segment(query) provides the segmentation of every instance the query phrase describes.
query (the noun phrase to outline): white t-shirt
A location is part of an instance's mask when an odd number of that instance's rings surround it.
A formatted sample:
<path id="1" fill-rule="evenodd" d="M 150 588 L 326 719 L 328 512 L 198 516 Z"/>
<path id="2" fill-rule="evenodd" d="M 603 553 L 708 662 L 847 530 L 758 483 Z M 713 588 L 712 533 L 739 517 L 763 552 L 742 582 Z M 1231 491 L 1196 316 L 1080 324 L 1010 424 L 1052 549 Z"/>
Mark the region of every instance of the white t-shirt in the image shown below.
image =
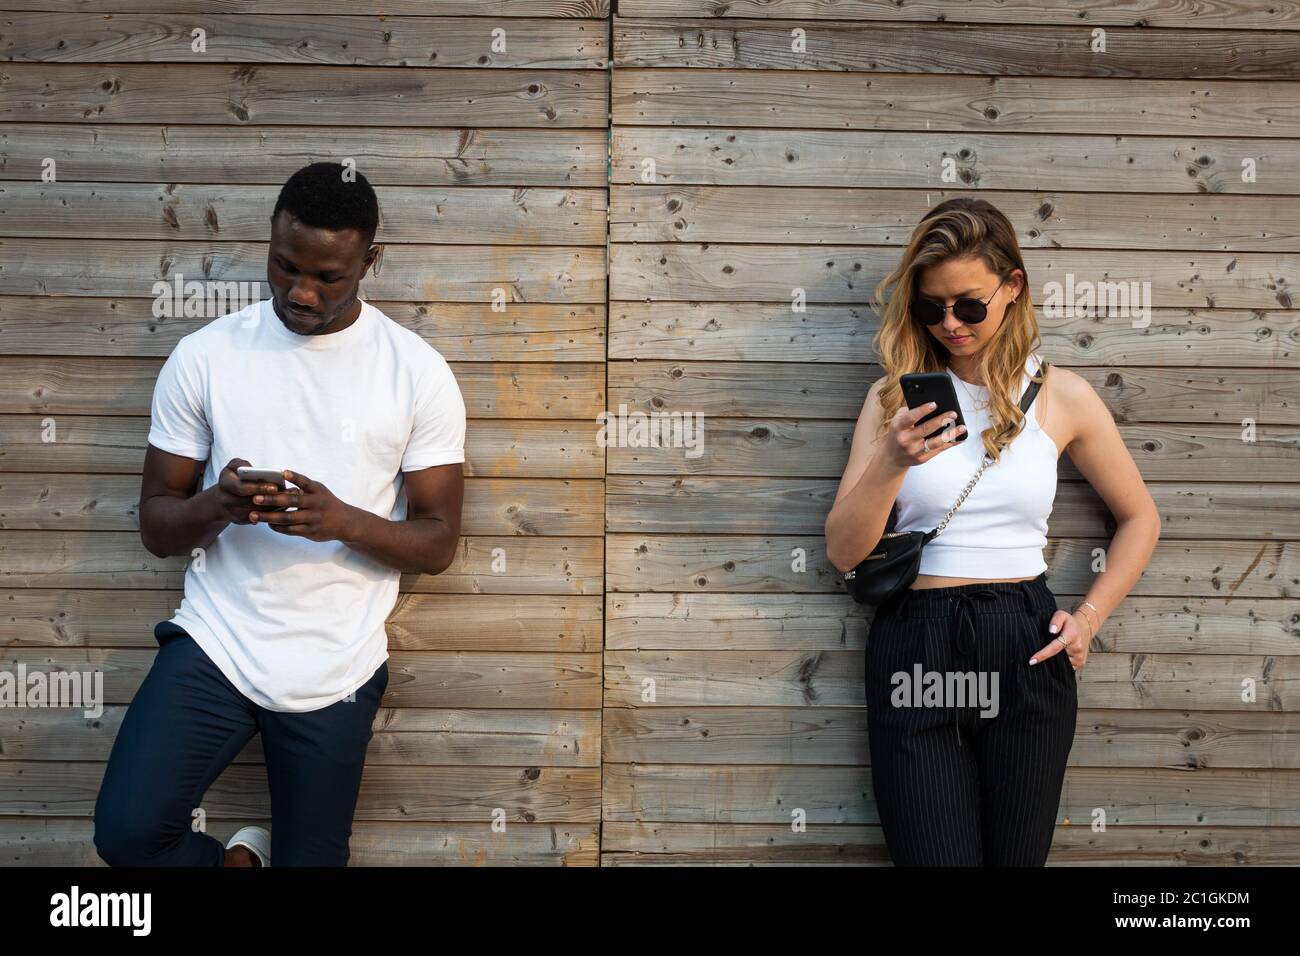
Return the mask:
<path id="1" fill-rule="evenodd" d="M 304 337 L 285 328 L 268 299 L 217 319 L 181 339 L 160 372 L 154 391 L 149 444 L 166 452 L 206 462 L 201 489 L 216 484 L 220 470 L 234 457 L 260 468 L 291 469 L 325 485 L 340 501 L 395 521 L 406 518 L 402 473 L 464 461 L 465 406 L 449 364 L 432 346 L 366 302 L 354 324 L 336 333 Z M 337 541 L 321 542 L 280 534 L 264 524 L 231 525 L 186 569 L 183 603 L 172 620 L 187 631 L 237 689 L 263 708 L 286 712 L 312 711 L 340 701 L 362 686 L 388 657 L 385 622 L 397 598 L 400 574 Z"/>

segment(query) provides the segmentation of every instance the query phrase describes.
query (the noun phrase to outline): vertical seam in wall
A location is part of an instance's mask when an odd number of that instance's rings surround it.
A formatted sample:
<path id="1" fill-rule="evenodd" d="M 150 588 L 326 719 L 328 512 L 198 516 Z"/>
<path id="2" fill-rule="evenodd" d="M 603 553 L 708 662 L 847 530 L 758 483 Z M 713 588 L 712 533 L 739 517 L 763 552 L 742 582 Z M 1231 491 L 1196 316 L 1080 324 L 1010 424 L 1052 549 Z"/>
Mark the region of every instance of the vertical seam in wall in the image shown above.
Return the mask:
<path id="1" fill-rule="evenodd" d="M 604 772 L 605 763 L 604 732 L 605 701 L 604 696 L 606 662 L 605 657 L 608 601 L 607 557 L 608 553 L 608 441 L 602 451 L 602 569 L 600 595 L 601 629 L 600 707 L 598 725 L 598 817 L 596 827 L 596 862 L 598 867 L 603 866 Z M 612 208 L 612 130 L 613 126 L 612 91 L 614 68 L 614 17 L 617 11 L 617 0 L 610 0 L 610 9 L 607 18 L 607 45 L 606 66 L 607 84 L 606 154 L 607 161 L 606 198 L 605 261 L 606 266 L 605 305 L 604 405 L 609 406 L 609 353 L 612 272 L 611 258 L 612 250 L 611 230 Z"/>

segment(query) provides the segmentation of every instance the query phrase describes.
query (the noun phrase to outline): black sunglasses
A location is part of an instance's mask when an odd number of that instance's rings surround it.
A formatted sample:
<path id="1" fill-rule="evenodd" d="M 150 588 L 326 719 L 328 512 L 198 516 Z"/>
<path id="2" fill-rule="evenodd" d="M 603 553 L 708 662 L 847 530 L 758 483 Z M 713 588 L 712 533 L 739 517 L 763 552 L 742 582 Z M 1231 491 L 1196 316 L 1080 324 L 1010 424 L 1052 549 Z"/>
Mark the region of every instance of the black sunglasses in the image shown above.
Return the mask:
<path id="1" fill-rule="evenodd" d="M 932 300 L 923 298 L 914 294 L 910 306 L 910 313 L 914 319 L 926 325 L 932 325 L 942 321 L 948 309 L 952 309 L 955 317 L 965 324 L 979 324 L 987 318 L 987 304 L 1007 281 L 1007 277 L 1001 281 L 988 300 L 983 301 L 968 297 L 959 298 L 952 306 L 944 306 Z"/>

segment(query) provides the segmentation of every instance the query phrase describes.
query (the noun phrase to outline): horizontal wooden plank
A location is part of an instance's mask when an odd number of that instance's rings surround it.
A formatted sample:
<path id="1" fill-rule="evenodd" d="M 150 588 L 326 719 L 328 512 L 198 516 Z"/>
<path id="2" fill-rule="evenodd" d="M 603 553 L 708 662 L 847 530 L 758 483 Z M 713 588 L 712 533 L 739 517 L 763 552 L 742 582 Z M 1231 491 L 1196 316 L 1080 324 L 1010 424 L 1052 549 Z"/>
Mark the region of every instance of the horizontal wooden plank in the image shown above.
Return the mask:
<path id="1" fill-rule="evenodd" d="M 696 535 L 652 535 L 607 534 L 606 592 L 843 593 L 842 576 L 825 559 L 824 542 L 819 536 Z M 1300 542 L 1160 541 L 1151 561 L 1130 593 L 1137 596 L 1264 598 L 1300 598 Z M 1095 549 L 1106 549 L 1107 539 L 1055 539 L 1049 539 L 1044 554 L 1050 587 L 1056 594 L 1083 594 L 1096 575 L 1091 569 Z M 0 533 L 0 556 L 4 555 L 5 535 L 38 534 L 31 532 Z"/>
<path id="2" fill-rule="evenodd" d="M 940 76 L 797 71 L 753 71 L 623 68 L 613 71 L 612 102 L 614 125 L 822 128 L 833 130 L 931 130 L 1076 134 L 1202 136 L 1210 129 L 1215 137 L 1294 136 L 1300 89 L 1292 82 L 1263 80 L 1247 83 L 1224 80 L 1119 80 L 1079 78 Z M 1036 169 L 1034 162 L 1023 162 L 1024 174 Z"/>
<path id="3" fill-rule="evenodd" d="M 513 823 L 503 832 L 494 829 L 492 822 L 447 824 L 404 822 L 388 823 L 359 821 L 354 824 L 350 844 L 349 866 L 390 866 L 446 865 L 463 866 L 598 866 L 599 826 L 594 824 Z M 93 844 L 93 820 L 69 818 L 0 817 L 0 860 L 11 866 L 104 866 Z M 242 826 L 254 824 L 270 827 L 270 818 L 232 821 L 213 820 L 207 831 L 224 843 Z"/>
<path id="4" fill-rule="evenodd" d="M 386 622 L 390 650 L 448 650 L 586 653 L 601 650 L 602 597 L 598 594 L 589 596 L 444 594 L 401 594 Z M 158 647 L 153 634 L 155 623 L 172 618 L 181 597 L 175 590 L 65 590 L 34 588 L 23 590 L 0 589 L 0 646 L 73 647 Z"/>
<path id="5" fill-rule="evenodd" d="M 1017 0 L 1013 7 L 1002 0 L 964 0 L 956 17 L 950 0 L 910 0 L 905 4 L 865 0 L 674 0 L 621 0 L 617 8 L 620 20 L 633 17 L 699 17 L 779 18 L 803 20 L 944 21 L 956 19 L 963 23 L 1045 23 L 1086 26 L 1122 26 L 1249 29 L 1300 29 L 1300 7 L 1295 2 L 1262 4 L 1249 0 L 1217 0 L 1211 3 L 1172 3 L 1167 0 Z"/>
<path id="6" fill-rule="evenodd" d="M 84 416 L 60 414 L 55 418 L 38 415 L 0 415 L 0 472 L 139 474 L 142 469 L 150 423 L 148 416 Z M 490 419 L 471 419 L 467 426 L 464 471 L 466 477 L 603 478 L 605 450 L 596 443 L 597 427 L 590 421 L 565 421 Z"/>
<path id="7" fill-rule="evenodd" d="M 715 768 L 684 766 L 606 764 L 603 770 L 603 819 L 608 822 L 660 822 L 781 823 L 788 827 L 794 811 L 805 811 L 807 823 L 879 823 L 871 788 L 870 770 L 864 768 L 748 766 Z M 1091 823 L 1093 808 L 1104 807 L 1108 826 L 1198 825 L 1293 827 L 1300 818 L 1300 772 L 1281 770 L 1199 770 L 1193 775 L 1181 770 L 1076 767 L 1067 769 L 1057 821 Z M 719 801 L 717 793 L 726 791 L 732 799 Z"/>
<path id="8" fill-rule="evenodd" d="M 355 816 L 356 821 L 458 821 L 491 823 L 493 811 L 504 810 L 506 823 L 596 822 L 599 818 L 600 768 L 492 767 L 397 767 L 368 764 L 364 771 Z M 0 761 L 0 816 L 83 817 L 91 815 L 105 770 L 104 763 L 32 763 L 21 761 Z M 235 764 L 226 769 L 204 796 L 202 808 L 212 820 L 269 816 L 270 804 L 264 767 Z"/>
<path id="9" fill-rule="evenodd" d="M 891 864 L 882 832 L 877 825 L 811 824 L 804 831 L 794 832 L 790 824 L 639 823 L 606 821 L 602 824 L 600 866 L 779 866 L 818 865 L 884 866 Z M 1185 827 L 1108 826 L 1104 832 L 1093 832 L 1090 826 L 1057 826 L 1047 866 L 1155 866 L 1198 865 L 1226 867 L 1244 865 L 1285 866 L 1300 863 L 1300 832 L 1293 828 L 1189 825 Z"/>
<path id="10" fill-rule="evenodd" d="M 855 604 L 846 594 L 629 593 L 606 594 L 605 645 L 609 650 L 787 650 L 820 651 L 864 649 L 875 609 Z M 1300 603 L 1295 599 L 1127 596 L 1109 616 L 1090 647 L 1099 652 L 1196 654 L 1291 655 L 1300 647 Z M 1061 607 L 1071 607 L 1079 597 L 1059 588 L 1054 592 Z M 28 633 L 45 635 L 50 621 L 33 621 Z M 0 616 L 0 644 L 6 633 Z M 13 608 L 0 597 L 0 608 Z"/>
<path id="11" fill-rule="evenodd" d="M 565 305 L 506 302 L 503 311 L 494 311 L 491 304 L 379 300 L 370 302 L 395 322 L 416 332 L 450 361 L 557 362 L 600 362 L 605 360 L 605 308 L 603 304 Z M 0 296 L 0 354 L 126 356 L 168 356 L 180 338 L 206 325 L 213 319 L 173 315 L 170 303 L 162 316 L 154 316 L 154 299 L 77 296 Z M 259 286 L 263 295 L 270 296 L 269 287 Z"/>
<path id="12" fill-rule="evenodd" d="M 265 283 L 267 244 L 254 242 L 161 241 L 143 240 L 126 242 L 98 239 L 0 239 L 0 294 L 152 297 L 157 282 L 196 281 Z M 508 301 L 593 303 L 605 301 L 604 249 L 595 247 L 480 246 L 396 244 L 385 247 L 380 275 L 369 275 L 362 286 L 366 300 L 445 300 L 488 303 L 497 295 Z"/>
<path id="13" fill-rule="evenodd" d="M 900 255 L 896 249 L 866 246 L 813 246 L 756 244 L 619 243 L 610 245 L 610 299 L 791 301 L 795 289 L 803 289 L 808 302 L 862 302 L 897 264 Z M 1288 253 L 1201 253 L 1030 249 L 1023 254 L 1033 299 L 1046 301 L 1049 284 L 1059 285 L 1058 298 L 1083 282 L 1138 284 L 1137 306 L 1294 309 L 1289 276 L 1300 276 L 1300 255 Z M 1147 320 L 1137 307 L 1121 316 L 1131 323 Z"/>
<path id="14" fill-rule="evenodd" d="M 801 765 L 870 765 L 866 708 L 814 707 L 609 707 L 604 711 L 602 759 L 607 763 L 723 765 L 746 764 Z M 1300 724 L 1300 716 L 1293 713 L 1136 710 L 1127 711 L 1081 708 L 1069 760 L 1071 766 L 1127 767 L 1300 769 L 1300 753 L 1287 743 Z"/>
<path id="15" fill-rule="evenodd" d="M 283 14 L 343 14 L 355 12 L 356 0 L 38 0 L 8 0 L 7 10 L 19 10 L 120 13 L 133 11 L 157 13 L 178 12 L 200 14 L 213 12 Z M 383 8 L 386 15 L 441 16 L 602 18 L 610 15 L 610 0 L 386 0 Z"/>
<path id="16" fill-rule="evenodd" d="M 640 361 L 608 364 L 609 404 L 612 412 L 626 404 L 628 411 L 700 414 L 711 417 L 753 418 L 770 415 L 780 417 L 857 418 L 870 385 L 880 374 L 877 366 L 829 365 L 808 366 L 796 363 L 765 363 L 758 377 L 753 366 L 739 363 Z M 1246 418 L 1260 425 L 1292 426 L 1300 422 L 1300 381 L 1287 369 L 1254 368 L 1220 369 L 1209 375 L 1194 369 L 1077 367 L 1073 370 L 1090 382 L 1120 424 L 1172 422 L 1200 424 L 1234 424 L 1240 431 Z"/>
<path id="17" fill-rule="evenodd" d="M 332 125 L 345 115 L 356 126 L 396 127 L 465 125 L 564 128 L 605 126 L 608 76 L 607 71 L 455 69 L 390 67 L 189 64 L 179 80 L 175 67 L 165 64 L 84 65 L 78 64 L 9 63 L 0 77 L 0 122 L 239 124 Z"/>
<path id="18" fill-rule="evenodd" d="M 602 20 L 514 18 L 504 25 L 504 49 L 493 33 L 493 26 L 480 18 L 386 15 L 382 17 L 303 14 L 180 12 L 174 10 L 151 14 L 128 12 L 105 17 L 79 12 L 6 13 L 3 18 L 4 56 L 11 62 L 97 63 L 224 63 L 397 66 L 454 68 L 481 67 L 528 69 L 605 69 L 608 55 L 608 25 Z M 203 48 L 194 50 L 193 30 L 203 30 Z"/>
<path id="19" fill-rule="evenodd" d="M 86 357 L 0 357 L 0 413 L 33 414 L 64 413 L 80 414 L 149 415 L 153 387 L 164 360 L 155 358 L 98 360 Z M 593 422 L 603 405 L 604 365 L 596 363 L 568 363 L 552 365 L 540 363 L 451 363 L 470 418 L 519 418 L 588 419 Z"/>
<path id="20" fill-rule="evenodd" d="M 878 826 L 853 826 L 845 824 L 811 824 L 797 832 L 789 825 L 750 825 L 604 821 L 601 828 L 601 867 L 686 866 L 889 866 L 890 860 L 882 831 Z"/>
<path id="21" fill-rule="evenodd" d="M 858 651 L 789 651 L 619 650 L 606 652 L 604 663 L 604 699 L 606 709 L 657 706 L 686 707 L 862 706 L 865 654 Z M 1173 709 L 1193 703 L 1198 710 L 1273 713 L 1284 711 L 1300 713 L 1300 655 L 1266 656 L 1127 654 L 1093 652 L 1079 676 L 1078 697 L 1080 707 L 1138 710 Z M 1020 673 L 994 673 L 1004 693 L 1028 676 L 1029 662 L 1023 661 Z M 1243 701 L 1243 687 L 1248 680 L 1257 693 L 1255 700 Z M 653 688 L 653 700 L 646 700 L 648 686 Z M 1042 644 L 1050 643 L 1050 635 L 1043 632 Z"/>
<path id="22" fill-rule="evenodd" d="M 469 535 L 599 535 L 603 532 L 605 507 L 603 480 L 593 479 L 468 478 L 465 483 L 461 533 Z M 130 531 L 139 529 L 140 477 L 130 475 L 0 474 L 0 529 L 88 531 Z M 314 476 L 329 486 L 329 476 Z"/>
<path id="23" fill-rule="evenodd" d="M 366 757 L 366 764 L 396 766 L 515 766 L 520 765 L 597 767 L 601 761 L 599 710 L 509 710 L 384 707 L 377 712 Z M 122 704 L 104 706 L 101 716 L 87 719 L 81 711 L 64 708 L 39 710 L 7 707 L 0 712 L 0 760 L 46 761 L 107 761 L 128 706 Z M 234 759 L 235 763 L 264 764 L 266 759 L 260 733 Z"/>
<path id="24" fill-rule="evenodd" d="M 615 302 L 609 317 L 609 359 L 671 359 L 818 363 L 873 362 L 877 360 L 871 342 L 880 325 L 877 315 L 864 304 L 806 305 L 804 312 L 794 312 L 790 303 L 680 302 Z M 1040 306 L 1035 312 L 1046 356 L 1061 365 L 1113 365 L 1289 367 L 1300 365 L 1300 311 L 1181 308 L 1152 308 L 1149 326 L 1134 329 L 1132 319 L 1111 318 L 1096 310 L 1076 310 L 1075 314 L 1046 315 Z M 4 322 L 4 299 L 0 297 L 0 322 Z"/>
<path id="25" fill-rule="evenodd" d="M 0 180 L 33 181 L 39 177 L 45 157 L 53 158 L 61 182 L 281 184 L 298 169 L 313 162 L 352 158 L 373 185 L 548 186 L 603 187 L 607 174 L 607 133 L 603 130 L 424 128 L 387 131 L 354 127 L 260 126 L 255 128 L 192 125 L 162 126 L 145 122 L 127 126 L 75 126 L 52 123 L 9 123 L 0 125 Z M 329 153 L 321 153 L 321 142 L 329 143 Z"/>
<path id="26" fill-rule="evenodd" d="M 862 131 L 851 129 L 791 129 L 638 127 L 627 125 L 613 128 L 612 182 L 647 187 L 656 184 L 792 187 L 912 189 L 937 197 L 953 186 L 988 191 L 1034 190 L 1158 194 L 1296 194 L 1300 188 L 1281 173 L 1300 161 L 1300 141 L 1289 139 L 1224 139 L 1009 133 L 914 131 Z M 894 224 L 896 232 L 906 236 L 920 216 Z M 1255 180 L 1243 180 L 1244 160 L 1254 161 Z M 794 228 L 799 216 L 769 222 Z M 1107 215 L 1095 207 L 1088 210 L 1089 220 Z M 1108 207 L 1118 215 L 1131 211 L 1132 206 Z"/>
<path id="27" fill-rule="evenodd" d="M 607 531 L 622 533 L 715 534 L 821 534 L 838 490 L 839 478 L 790 478 L 691 476 L 611 476 L 607 478 L 605 498 Z M 1161 539 L 1300 540 L 1300 483 L 1268 484 L 1240 481 L 1186 483 L 1149 481 L 1147 487 L 1161 516 Z M 1115 534 L 1115 520 L 1098 494 L 1084 481 L 1059 481 L 1048 525 L 1050 537 L 1099 537 Z M 0 526 L 25 527 L 41 523 L 74 526 L 45 515 L 71 497 L 58 495 L 47 480 L 0 476 Z M 96 479 L 89 479 L 74 503 L 93 499 Z M 1294 460 L 1300 464 L 1299 448 Z"/>
<path id="28" fill-rule="evenodd" d="M 391 678 L 383 701 L 390 707 L 470 708 L 489 703 L 527 709 L 554 708 L 600 708 L 602 656 L 598 653 L 560 653 L 394 651 L 387 660 Z M 156 649 L 46 648 L 6 647 L 0 657 L 10 671 L 21 665 L 31 672 L 103 672 L 101 704 L 129 704 L 156 658 Z"/>
<path id="29" fill-rule="evenodd" d="M 1070 26 L 1042 25 L 1025 19 L 1006 26 L 961 23 L 886 25 L 847 21 L 814 20 L 800 25 L 797 44 L 788 24 L 766 20 L 688 20 L 678 19 L 617 19 L 613 25 L 615 67 L 642 68 L 653 67 L 928 74 L 1145 79 L 1295 79 L 1300 61 L 1300 33 L 1279 31 L 1251 32 L 1232 29 L 1163 29 L 1154 43 L 1149 29 L 1118 26 L 1106 29 L 1104 54 L 1097 52 L 1093 25 L 1078 23 Z"/>
<path id="30" fill-rule="evenodd" d="M 601 537 L 516 536 L 512 537 L 462 537 L 454 563 L 438 576 L 403 574 L 399 587 L 415 593 L 597 595 L 601 593 L 604 543 Z M 185 561 L 179 557 L 157 558 L 144 549 L 136 532 L 110 532 L 0 531 L 0 588 L 72 588 L 183 589 Z"/>
<path id="31" fill-rule="evenodd" d="M 279 188 L 267 185 L 88 184 L 86 183 L 0 183 L 0 235 L 30 238 L 69 237 L 111 239 L 258 241 L 268 237 L 270 211 L 275 208 Z M 604 190 L 519 187 L 380 186 L 376 191 L 383 223 L 376 240 L 385 244 L 418 243 L 568 246 L 604 244 L 607 204 Z"/>
<path id="32" fill-rule="evenodd" d="M 816 244 L 865 243 L 906 247 L 912 230 L 932 206 L 959 196 L 982 198 L 994 204 L 1010 218 L 1022 248 L 1075 248 L 1282 252 L 1300 251 L 1300 197 L 1206 195 L 1192 198 L 1158 195 L 1144 197 L 1139 206 L 1123 193 L 968 190 L 935 191 L 849 188 L 797 189 L 751 186 L 636 185 L 613 185 L 610 200 L 610 233 L 614 242 L 747 242 Z M 0 207 L 13 188 L 0 187 Z"/>
<path id="33" fill-rule="evenodd" d="M 663 445 L 642 447 L 611 445 L 608 449 L 608 475 L 764 475 L 773 477 L 838 478 L 843 474 L 855 425 L 852 420 L 715 418 L 706 422 L 705 438 L 700 444 L 698 457 L 687 457 L 682 449 Z M 1293 428 L 1266 427 L 1257 429 L 1253 441 L 1243 441 L 1243 428 L 1232 425 L 1125 425 L 1118 430 L 1146 481 L 1231 482 L 1246 474 L 1255 482 L 1286 482 L 1300 476 L 1300 434 Z M 1065 482 L 1082 478 L 1067 452 L 1058 460 L 1058 477 Z M 6 434 L 4 417 L 0 417 L 0 439 Z"/>

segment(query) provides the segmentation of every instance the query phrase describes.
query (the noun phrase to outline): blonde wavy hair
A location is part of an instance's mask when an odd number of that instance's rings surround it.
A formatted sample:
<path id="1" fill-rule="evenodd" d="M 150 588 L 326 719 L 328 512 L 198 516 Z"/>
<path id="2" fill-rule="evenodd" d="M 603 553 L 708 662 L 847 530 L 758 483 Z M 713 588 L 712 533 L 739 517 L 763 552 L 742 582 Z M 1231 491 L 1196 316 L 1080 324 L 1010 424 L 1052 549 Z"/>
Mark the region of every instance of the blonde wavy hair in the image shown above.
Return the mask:
<path id="1" fill-rule="evenodd" d="M 1002 212 L 984 199 L 960 197 L 945 201 L 928 212 L 915 229 L 897 267 L 876 288 L 873 303 L 882 321 L 872 344 L 885 372 L 879 398 L 883 414 L 879 434 L 882 438 L 896 412 L 904 404 L 900 378 L 905 373 L 943 371 L 948 367 L 948 352 L 936 338 L 910 315 L 910 307 L 922 269 L 950 259 L 977 257 L 1000 279 L 1007 279 L 1016 268 L 1025 275 L 1024 289 L 1007 308 L 1002 324 L 994 338 L 977 353 L 977 365 L 988 390 L 991 424 L 980 436 L 985 449 L 996 462 L 1021 428 L 1026 415 L 1019 408 L 1021 376 L 1029 356 L 1042 346 L 1027 275 L 1013 226 Z"/>

